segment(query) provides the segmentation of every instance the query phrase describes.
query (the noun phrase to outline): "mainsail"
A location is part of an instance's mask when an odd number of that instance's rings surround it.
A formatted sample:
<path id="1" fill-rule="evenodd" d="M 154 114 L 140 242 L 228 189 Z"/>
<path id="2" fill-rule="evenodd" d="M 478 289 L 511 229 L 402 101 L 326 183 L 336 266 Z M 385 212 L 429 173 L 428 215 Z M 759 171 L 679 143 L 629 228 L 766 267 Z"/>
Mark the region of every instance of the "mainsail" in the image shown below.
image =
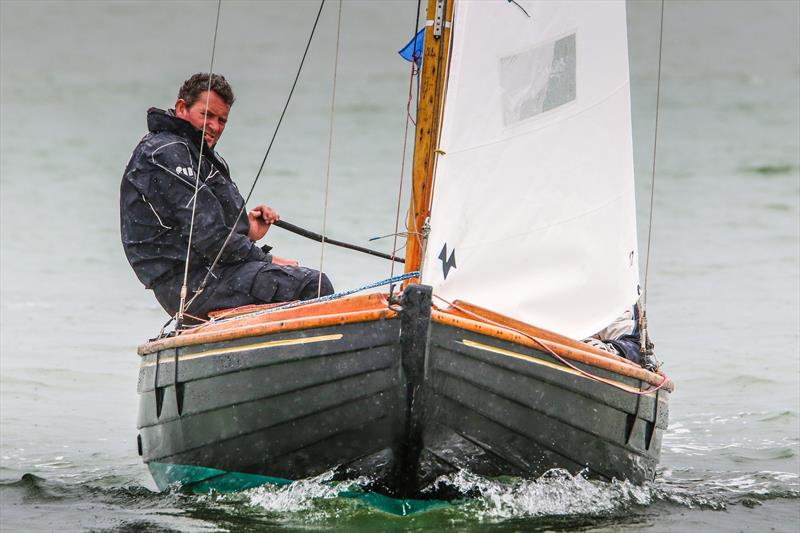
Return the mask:
<path id="1" fill-rule="evenodd" d="M 431 207 L 430 234 L 425 248 L 422 281 L 443 298 L 464 300 L 574 338 L 584 338 L 603 328 L 638 298 L 638 268 L 625 4 L 621 1 L 524 1 L 460 1 L 455 6 L 452 49 Z"/>

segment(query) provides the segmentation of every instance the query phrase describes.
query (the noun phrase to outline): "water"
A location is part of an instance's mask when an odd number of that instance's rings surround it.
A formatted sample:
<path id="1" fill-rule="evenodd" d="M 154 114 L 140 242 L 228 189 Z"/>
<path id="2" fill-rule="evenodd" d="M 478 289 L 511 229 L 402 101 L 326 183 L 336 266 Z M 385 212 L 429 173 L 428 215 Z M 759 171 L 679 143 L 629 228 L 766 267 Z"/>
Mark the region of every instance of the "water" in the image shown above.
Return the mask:
<path id="1" fill-rule="evenodd" d="M 0 506 L 2 531 L 92 530 L 96 531 L 441 530 L 476 531 L 796 531 L 800 515 L 800 154 L 800 51 L 797 2 L 668 2 L 650 292 L 651 327 L 666 370 L 677 382 L 659 475 L 650 485 L 602 484 L 556 472 L 537 481 L 479 479 L 463 473 L 448 481 L 481 494 L 471 501 L 409 517 L 389 516 L 343 494 L 353 487 L 327 483 L 325 475 L 281 488 L 260 488 L 236 495 L 197 496 L 157 492 L 135 451 L 137 344 L 154 335 L 165 316 L 131 274 L 118 242 L 117 199 L 120 175 L 131 150 L 144 132 L 144 110 L 151 105 L 169 106 L 181 81 L 191 72 L 207 69 L 215 4 L 4 2 L 0 4 L 0 237 L 0 326 Z M 345 3 L 328 226 L 330 235 L 357 242 L 392 232 L 403 135 L 408 66 L 394 54 L 411 37 L 413 4 Z M 224 2 L 216 64 L 234 84 L 238 99 L 220 148 L 242 187 L 251 184 L 303 47 L 317 4 Z M 320 227 L 334 36 L 334 9 L 326 13 L 293 103 L 255 197 L 277 207 L 285 219 L 312 228 Z M 637 2 L 629 6 L 636 160 L 641 228 L 647 221 L 657 56 L 658 4 Z M 387 276 L 384 261 L 328 248 L 325 267 L 340 289 Z M 319 263 L 318 246 L 274 229 L 270 240 L 282 254 L 312 265 Z"/>

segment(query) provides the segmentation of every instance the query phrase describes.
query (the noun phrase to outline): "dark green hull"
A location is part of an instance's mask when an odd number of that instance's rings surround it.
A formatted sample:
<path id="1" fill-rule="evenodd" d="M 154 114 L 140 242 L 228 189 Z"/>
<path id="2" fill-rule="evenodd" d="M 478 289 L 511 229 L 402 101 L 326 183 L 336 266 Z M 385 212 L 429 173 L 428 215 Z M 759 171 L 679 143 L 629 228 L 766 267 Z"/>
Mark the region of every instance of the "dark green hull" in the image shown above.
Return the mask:
<path id="1" fill-rule="evenodd" d="M 372 482 L 365 490 L 397 498 L 454 498 L 460 494 L 434 480 L 463 468 L 480 475 L 536 477 L 555 467 L 604 479 L 628 479 L 637 483 L 654 478 L 662 435 L 667 426 L 668 392 L 640 397 L 582 377 L 542 351 L 430 320 L 430 290 L 412 286 L 404 296 L 404 309 L 398 318 L 289 332 L 167 350 L 144 357 L 139 382 L 140 404 L 139 420 L 140 450 L 161 489 L 176 481 L 194 490 L 246 488 L 254 484 L 287 482 L 334 470 L 336 480 L 367 476 Z M 579 363 L 594 374 L 642 389 L 641 381 Z"/>

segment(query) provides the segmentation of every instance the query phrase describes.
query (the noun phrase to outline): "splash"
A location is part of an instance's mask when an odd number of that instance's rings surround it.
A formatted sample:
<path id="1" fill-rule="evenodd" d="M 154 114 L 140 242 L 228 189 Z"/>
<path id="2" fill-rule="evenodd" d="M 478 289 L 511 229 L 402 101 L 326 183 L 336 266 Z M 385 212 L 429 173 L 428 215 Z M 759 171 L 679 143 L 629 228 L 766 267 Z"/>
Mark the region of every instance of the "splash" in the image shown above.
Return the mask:
<path id="1" fill-rule="evenodd" d="M 270 485 L 265 485 L 248 490 L 244 493 L 249 500 L 249 504 L 266 512 L 275 513 L 295 513 L 312 509 L 318 500 L 332 500 L 347 492 L 356 491 L 369 483 L 369 479 L 364 477 L 344 482 L 333 482 L 334 472 L 332 470 L 314 477 L 298 480 L 284 486 Z"/>
<path id="2" fill-rule="evenodd" d="M 634 485 L 626 481 L 614 481 L 610 483 L 590 480 L 581 474 L 573 475 L 564 470 L 554 469 L 535 480 L 515 479 L 489 479 L 464 471 L 438 478 L 435 484 L 447 484 L 465 494 L 477 494 L 478 497 L 466 503 L 478 519 L 501 519 L 527 517 L 560 516 L 597 516 L 612 515 L 631 506 L 647 506 L 651 500 L 651 492 L 649 488 Z"/>

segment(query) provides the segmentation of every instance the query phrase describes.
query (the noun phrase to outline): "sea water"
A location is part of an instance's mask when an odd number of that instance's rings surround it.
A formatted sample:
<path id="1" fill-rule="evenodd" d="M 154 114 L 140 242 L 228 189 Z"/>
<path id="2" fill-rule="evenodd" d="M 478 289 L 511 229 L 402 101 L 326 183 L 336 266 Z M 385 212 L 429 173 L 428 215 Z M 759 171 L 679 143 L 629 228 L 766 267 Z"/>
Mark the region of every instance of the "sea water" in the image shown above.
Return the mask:
<path id="1" fill-rule="evenodd" d="M 648 314 L 658 353 L 676 386 L 657 479 L 650 484 L 602 483 L 555 471 L 538 480 L 485 479 L 461 472 L 447 480 L 477 497 L 410 516 L 392 516 L 345 494 L 355 487 L 328 482 L 329 473 L 282 487 L 263 487 L 232 495 L 158 492 L 136 453 L 137 345 L 155 335 L 167 316 L 136 280 L 123 257 L 118 234 L 118 186 L 131 149 L 145 132 L 145 109 L 171 106 L 180 83 L 192 72 L 208 70 L 216 2 L 12 2 L 0 2 L 0 275 L 2 279 L 0 314 L 0 528 L 4 531 L 259 531 L 263 530 L 652 531 L 797 531 L 800 518 L 799 386 L 800 276 L 800 49 L 797 2 L 666 2 Z M 327 225 L 330 236 L 359 243 L 394 232 L 410 66 L 395 54 L 413 35 L 416 2 L 344 2 Z M 223 6 L 214 67 L 232 81 L 238 97 L 220 148 L 242 190 L 250 188 L 284 102 L 317 8 L 317 2 L 225 2 Z M 315 230 L 321 229 L 335 41 L 336 3 L 326 7 L 305 69 L 251 203 L 270 203 L 290 222 Z M 657 82 L 659 3 L 638 1 L 629 5 L 630 50 L 641 255 L 645 257 Z M 389 276 L 392 267 L 381 260 L 327 247 L 323 266 L 340 290 Z M 267 239 L 280 255 L 319 267 L 320 246 L 273 228 Z M 391 251 L 391 238 L 369 244 Z"/>

